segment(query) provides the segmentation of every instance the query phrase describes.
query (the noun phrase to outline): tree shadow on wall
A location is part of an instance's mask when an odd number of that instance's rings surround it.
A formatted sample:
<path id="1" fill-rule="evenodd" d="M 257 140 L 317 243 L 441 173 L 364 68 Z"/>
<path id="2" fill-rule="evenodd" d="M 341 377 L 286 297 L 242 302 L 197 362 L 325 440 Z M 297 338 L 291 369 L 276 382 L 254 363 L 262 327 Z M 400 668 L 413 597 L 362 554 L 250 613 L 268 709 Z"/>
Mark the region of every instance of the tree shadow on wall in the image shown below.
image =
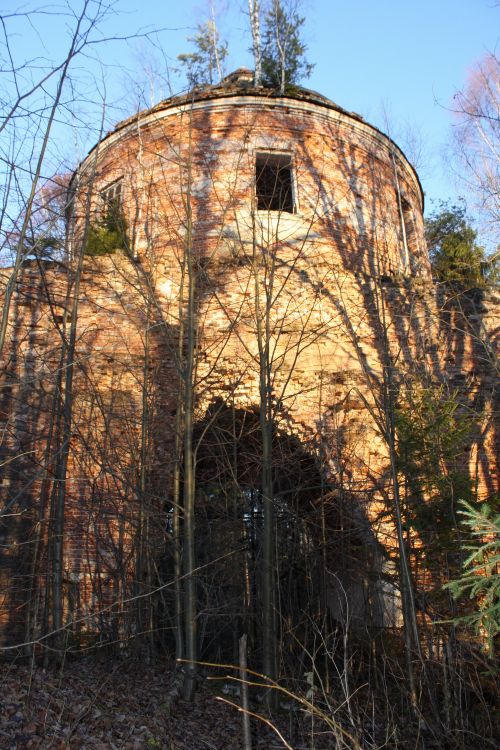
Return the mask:
<path id="1" fill-rule="evenodd" d="M 53 465 L 47 460 L 55 420 L 53 392 L 56 387 L 59 357 L 52 343 L 57 336 L 54 320 L 45 321 L 46 311 L 41 301 L 47 290 L 38 276 L 39 269 L 32 261 L 24 268 L 12 309 L 13 325 L 2 374 L 1 412 L 5 420 L 1 449 L 2 471 L 0 536 L 1 540 L 0 569 L 3 582 L 2 601 L 6 624 L 3 633 L 6 645 L 16 644 L 33 637 L 33 621 L 37 619 L 35 613 L 44 608 L 38 590 L 39 562 L 45 555 L 49 498 L 49 485 L 46 481 Z"/>
<path id="2" fill-rule="evenodd" d="M 356 353 L 365 381 L 364 387 L 381 397 L 383 385 L 379 373 L 370 367 L 376 359 L 382 367 L 393 369 L 396 386 L 404 377 L 444 386 L 451 391 L 457 390 L 460 407 L 474 416 L 475 424 L 462 458 L 476 475 L 472 477 L 484 497 L 498 492 L 500 448 L 498 374 L 498 331 L 487 330 L 485 323 L 488 301 L 498 304 L 493 295 L 487 295 L 481 290 L 458 293 L 434 282 L 423 268 L 425 247 L 421 245 L 402 274 L 398 269 L 399 258 L 397 250 L 403 243 L 400 219 L 395 211 L 397 188 L 394 178 L 372 148 L 361 162 L 355 147 L 346 142 L 337 127 L 331 126 L 331 137 L 335 155 L 335 166 L 342 178 L 337 185 L 325 191 L 314 154 L 304 153 L 304 168 L 318 189 L 318 221 L 333 243 L 337 257 L 332 261 L 327 283 L 322 285 L 322 294 L 338 311 Z M 356 293 L 343 299 L 342 288 L 347 271 Z M 359 320 L 369 335 L 358 335 Z M 308 281 L 314 289 L 313 273 L 307 270 Z M 404 199 L 404 186 L 400 183 Z"/>

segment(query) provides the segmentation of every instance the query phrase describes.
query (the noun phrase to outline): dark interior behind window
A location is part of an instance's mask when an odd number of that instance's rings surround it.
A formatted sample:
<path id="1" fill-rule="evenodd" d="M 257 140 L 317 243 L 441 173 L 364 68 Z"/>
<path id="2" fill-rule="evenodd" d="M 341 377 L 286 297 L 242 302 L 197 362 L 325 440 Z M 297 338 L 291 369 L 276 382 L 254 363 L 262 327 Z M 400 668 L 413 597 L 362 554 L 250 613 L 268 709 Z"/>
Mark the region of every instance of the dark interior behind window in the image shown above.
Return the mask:
<path id="1" fill-rule="evenodd" d="M 291 156 L 287 154 L 257 153 L 256 162 L 256 184 L 257 210 L 294 212 L 294 206 L 292 182 L 292 165 Z"/>

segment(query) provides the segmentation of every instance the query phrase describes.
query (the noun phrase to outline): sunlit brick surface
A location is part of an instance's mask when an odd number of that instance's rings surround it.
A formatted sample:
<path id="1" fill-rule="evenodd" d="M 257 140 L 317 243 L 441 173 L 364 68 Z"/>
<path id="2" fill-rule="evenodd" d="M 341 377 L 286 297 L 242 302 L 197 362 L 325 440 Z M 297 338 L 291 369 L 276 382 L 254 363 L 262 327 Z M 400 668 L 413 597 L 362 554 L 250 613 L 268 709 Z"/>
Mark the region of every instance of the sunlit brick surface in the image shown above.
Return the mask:
<path id="1" fill-rule="evenodd" d="M 418 371 L 430 381 L 458 389 L 462 403 L 480 413 L 464 457 L 484 497 L 498 489 L 498 397 L 496 393 L 499 316 L 498 298 L 448 300 L 432 281 L 423 237 L 422 196 L 417 176 L 395 144 L 377 130 L 320 97 L 300 90 L 296 96 L 276 97 L 232 84 L 189 99 L 174 99 L 122 124 L 93 150 L 74 177 L 72 260 L 67 264 L 27 263 L 19 281 L 10 319 L 9 342 L 2 359 L 3 498 L 12 513 L 3 524 L 0 577 L 6 638 L 19 640 L 29 604 L 38 614 L 43 607 L 43 570 L 50 565 L 47 546 L 58 423 L 58 398 L 68 364 L 62 355 L 61 338 L 67 336 L 73 294 L 67 291 L 89 221 L 95 222 L 103 209 L 98 197 L 114 180 L 119 180 L 133 258 L 121 253 L 85 261 L 79 297 L 74 383 L 74 398 L 65 528 L 65 593 L 68 616 L 81 620 L 81 629 L 102 628 L 97 610 L 115 601 L 115 612 L 127 607 L 147 526 L 149 553 L 158 560 L 165 552 L 166 509 L 171 498 L 175 417 L 183 365 L 178 356 L 186 322 L 186 254 L 193 261 L 197 306 L 196 420 L 202 424 L 214 408 L 259 411 L 259 359 L 256 330 L 266 311 L 276 424 L 283 433 L 298 437 L 330 484 L 356 496 L 380 543 L 393 547 L 395 531 L 385 512 L 392 493 L 387 446 L 379 423 L 384 368 L 390 366 L 401 381 Z M 255 210 L 255 154 L 291 155 L 295 213 Z"/>

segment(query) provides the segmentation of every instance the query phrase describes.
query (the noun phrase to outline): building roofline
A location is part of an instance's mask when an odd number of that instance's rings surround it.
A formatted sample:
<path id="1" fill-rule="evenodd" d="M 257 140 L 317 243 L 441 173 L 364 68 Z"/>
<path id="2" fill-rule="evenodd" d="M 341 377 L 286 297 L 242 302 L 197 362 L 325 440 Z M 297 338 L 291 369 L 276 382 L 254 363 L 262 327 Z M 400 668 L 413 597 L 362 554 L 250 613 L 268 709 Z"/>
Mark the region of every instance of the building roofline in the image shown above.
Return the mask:
<path id="1" fill-rule="evenodd" d="M 331 100 L 317 92 L 297 85 L 288 85 L 282 95 L 278 89 L 262 86 L 255 86 L 253 82 L 253 72 L 245 68 L 240 68 L 227 76 L 218 84 L 195 87 L 189 91 L 178 94 L 163 100 L 149 109 L 143 110 L 117 123 L 113 129 L 108 132 L 90 149 L 85 157 L 76 169 L 71 182 L 82 165 L 95 150 L 100 145 L 132 124 L 157 113 L 200 102 L 241 97 L 261 98 L 270 101 L 289 99 L 296 102 L 302 102 L 335 111 L 347 118 L 355 121 L 370 129 L 392 145 L 407 165 L 414 177 L 420 192 L 422 212 L 424 208 L 424 192 L 417 172 L 401 148 L 392 138 L 377 127 L 366 121 L 361 115 L 343 108 Z"/>

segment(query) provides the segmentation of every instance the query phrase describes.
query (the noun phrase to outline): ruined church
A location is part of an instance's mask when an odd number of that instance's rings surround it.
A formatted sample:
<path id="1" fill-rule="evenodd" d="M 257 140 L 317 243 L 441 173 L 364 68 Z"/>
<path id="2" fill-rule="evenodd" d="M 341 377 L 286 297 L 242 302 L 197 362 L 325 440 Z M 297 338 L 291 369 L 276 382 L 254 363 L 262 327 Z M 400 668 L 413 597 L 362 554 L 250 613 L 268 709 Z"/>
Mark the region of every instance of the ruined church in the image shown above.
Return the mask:
<path id="1" fill-rule="evenodd" d="M 0 524 L 0 631 L 3 645 L 35 640 L 54 625 L 50 612 L 57 599 L 70 642 L 94 638 L 125 641 L 143 633 L 170 646 L 176 626 L 176 552 L 182 540 L 183 435 L 189 418 L 194 450 L 200 653 L 222 657 L 218 639 L 243 620 L 258 633 L 263 514 L 260 495 L 263 415 L 271 425 L 275 553 L 281 621 L 293 629 L 297 610 L 380 628 L 400 625 L 393 484 L 399 481 L 403 504 L 412 492 L 395 463 L 397 414 L 423 392 L 438 391 L 456 399 L 458 413 L 470 416 L 470 428 L 454 458 L 482 498 L 498 492 L 498 297 L 485 292 L 458 299 L 432 280 L 423 227 L 424 194 L 416 171 L 395 142 L 377 128 L 314 91 L 293 85 L 284 94 L 254 85 L 252 72 L 240 68 L 221 82 L 171 98 L 118 124 L 93 148 L 71 177 L 66 256 L 56 261 L 29 259 L 18 279 L 2 361 L 2 518 Z M 415 573 L 430 589 L 440 581 L 425 552 L 425 525 L 412 542 Z"/>

